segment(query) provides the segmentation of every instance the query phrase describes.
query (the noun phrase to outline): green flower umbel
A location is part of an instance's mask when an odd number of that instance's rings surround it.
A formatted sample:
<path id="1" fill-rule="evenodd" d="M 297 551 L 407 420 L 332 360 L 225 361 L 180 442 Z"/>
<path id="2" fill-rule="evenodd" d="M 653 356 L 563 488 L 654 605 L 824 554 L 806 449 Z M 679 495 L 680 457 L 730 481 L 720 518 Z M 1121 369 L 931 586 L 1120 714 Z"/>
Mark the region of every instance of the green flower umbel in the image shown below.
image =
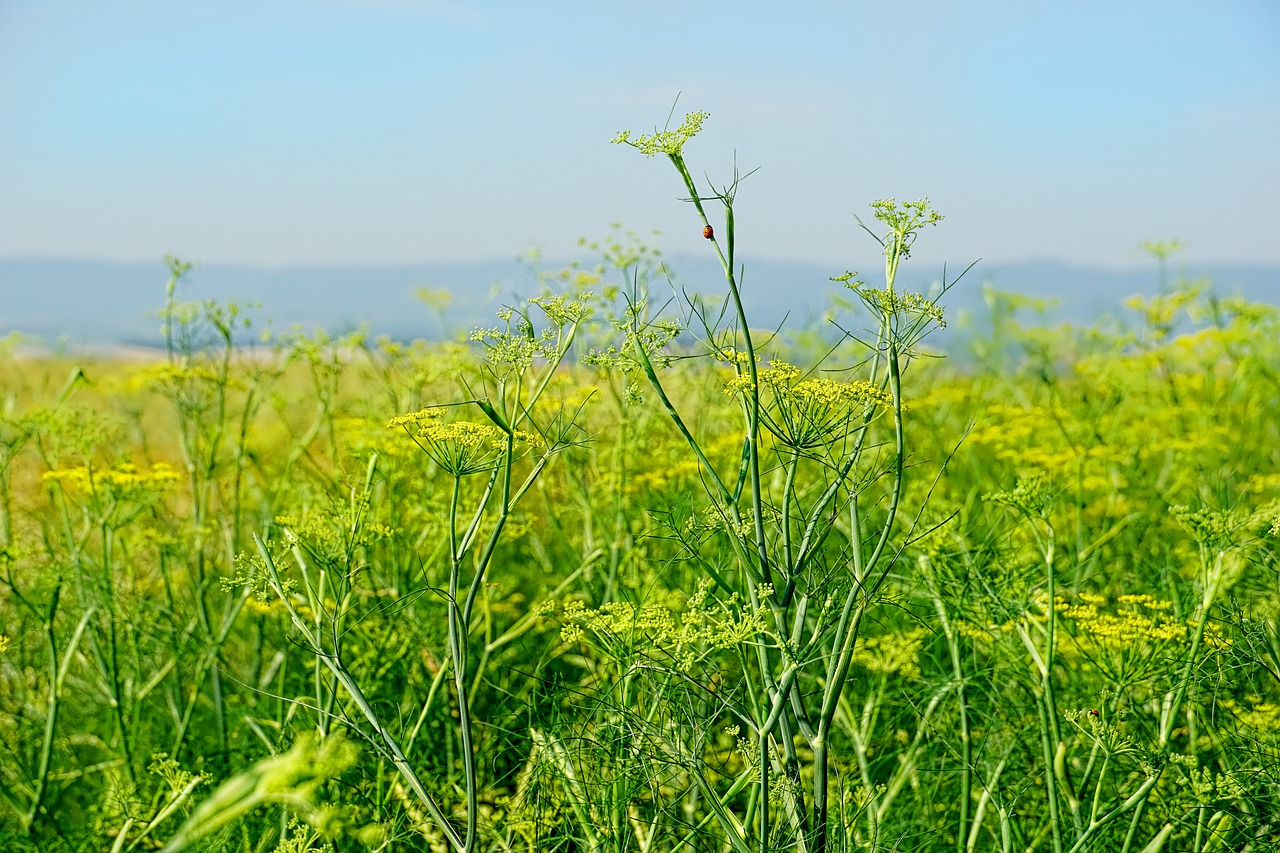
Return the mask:
<path id="1" fill-rule="evenodd" d="M 674 130 L 656 131 L 652 134 L 642 134 L 633 139 L 629 130 L 620 131 L 611 142 L 615 144 L 627 144 L 635 148 L 647 157 L 662 154 L 674 157 L 679 156 L 683 145 L 700 131 L 703 123 L 710 115 L 704 111 L 695 111 L 686 115 L 683 123 Z"/>

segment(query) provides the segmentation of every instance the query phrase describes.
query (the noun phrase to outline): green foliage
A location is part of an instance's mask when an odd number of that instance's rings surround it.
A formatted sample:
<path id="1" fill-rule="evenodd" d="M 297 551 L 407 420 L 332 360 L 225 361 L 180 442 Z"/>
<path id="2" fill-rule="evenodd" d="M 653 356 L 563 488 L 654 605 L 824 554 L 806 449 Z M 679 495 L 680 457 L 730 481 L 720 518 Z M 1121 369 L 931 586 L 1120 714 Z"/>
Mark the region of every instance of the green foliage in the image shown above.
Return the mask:
<path id="1" fill-rule="evenodd" d="M 840 329 L 868 328 L 821 350 L 750 328 L 738 294 L 733 208 L 738 185 L 699 190 L 683 158 L 707 116 L 693 113 L 678 130 L 618 140 L 669 160 L 701 224 L 714 204 L 726 217 L 708 246 L 724 264 L 723 297 L 652 298 L 670 270 L 631 232 L 583 244 L 599 258 L 538 275 L 548 288 L 461 343 L 433 346 L 301 332 L 252 336 L 245 309 L 176 299 L 189 265 L 169 258 L 164 355 L 154 363 L 30 361 L 0 349 L 0 848 L 7 850 L 480 851 L 1054 850 L 1273 850 L 1280 846 L 1280 456 L 1280 312 L 1189 285 L 1133 302 L 1129 327 L 1046 329 L 1017 322 L 1026 300 L 990 292 L 991 330 L 967 369 L 923 357 L 922 340 L 945 325 L 944 299 L 898 289 L 896 272 L 922 231 L 942 220 L 926 201 L 872 203 L 887 270 L 874 288 L 847 272 L 831 317 Z M 1160 262 L 1176 244 L 1150 244 Z"/>

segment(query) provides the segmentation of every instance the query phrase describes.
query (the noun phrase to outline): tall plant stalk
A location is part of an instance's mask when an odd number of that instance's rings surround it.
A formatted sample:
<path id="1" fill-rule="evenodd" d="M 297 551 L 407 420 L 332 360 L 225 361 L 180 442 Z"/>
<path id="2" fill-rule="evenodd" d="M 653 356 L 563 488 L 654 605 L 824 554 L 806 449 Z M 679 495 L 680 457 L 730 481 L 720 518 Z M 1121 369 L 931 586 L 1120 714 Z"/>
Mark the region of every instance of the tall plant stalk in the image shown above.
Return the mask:
<path id="1" fill-rule="evenodd" d="M 701 193 L 683 155 L 683 145 L 699 131 L 707 114 L 691 113 L 679 128 L 633 138 L 626 131 L 615 138 L 649 156 L 663 153 L 676 170 L 722 268 L 733 327 L 725 343 L 711 343 L 713 354 L 730 362 L 738 377 L 731 383 L 742 401 L 743 451 L 737 472 L 722 476 L 666 390 L 655 365 L 655 340 L 639 310 L 632 312 L 628 333 L 631 353 L 701 469 L 712 502 L 741 571 L 742 592 L 752 611 L 764 621 L 753 647 L 750 693 L 760 700 L 737 714 L 753 728 L 758 766 L 753 810 L 755 846 L 764 853 L 787 837 L 802 850 L 823 853 L 829 848 L 831 734 L 865 617 L 897 556 L 891 544 L 905 487 L 906 445 L 902 393 L 903 352 L 923 335 L 936 308 L 921 297 L 901 298 L 896 288 L 897 271 L 921 228 L 942 219 L 924 203 L 876 202 L 876 216 L 889 230 L 879 241 L 885 254 L 885 288 L 871 291 L 861 281 L 849 284 L 876 317 L 877 329 L 865 380 L 836 389 L 774 367 L 764 370 L 750 328 L 735 265 L 734 204 L 741 176 L 721 190 Z M 887 410 L 891 418 L 891 449 L 882 471 L 869 473 L 866 452 L 879 413 Z M 766 425 L 776 445 L 783 474 L 782 495 L 774 496 L 762 473 L 762 439 Z M 823 479 L 809 484 L 799 471 L 828 447 L 844 449 L 830 458 Z M 801 736 L 811 752 L 812 787 L 807 798 L 799 787 L 802 774 L 794 739 Z M 835 561 L 826 546 L 840 515 L 848 516 L 847 549 Z M 837 417 L 807 402 L 818 392 L 841 395 L 848 412 Z M 842 574 L 840 600 L 834 601 L 815 577 L 833 570 Z M 724 209 L 723 225 L 712 224 L 704 205 L 717 200 Z M 882 495 L 863 494 L 879 475 L 888 479 Z M 884 501 L 874 527 L 867 528 L 869 508 Z M 782 782 L 781 814 L 775 819 L 776 775 Z M 737 833 L 738 821 L 721 821 L 730 838 Z M 708 341 L 715 340 L 720 331 L 707 327 Z M 720 584 L 735 582 L 718 574 Z"/>

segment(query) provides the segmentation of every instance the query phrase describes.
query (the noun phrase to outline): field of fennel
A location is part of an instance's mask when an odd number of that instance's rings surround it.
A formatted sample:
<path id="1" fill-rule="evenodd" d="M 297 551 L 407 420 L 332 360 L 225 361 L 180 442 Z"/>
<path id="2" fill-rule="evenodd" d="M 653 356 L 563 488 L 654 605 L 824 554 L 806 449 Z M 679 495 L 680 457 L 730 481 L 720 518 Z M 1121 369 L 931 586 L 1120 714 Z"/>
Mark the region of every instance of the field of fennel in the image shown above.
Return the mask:
<path id="1" fill-rule="evenodd" d="M 0 849 L 7 851 L 542 851 L 736 853 L 856 851 L 1270 851 L 1280 846 L 1280 311 L 1184 285 L 1130 304 L 1126 325 L 1048 329 L 1020 325 L 1020 298 L 989 292 L 990 320 L 962 362 L 939 358 L 947 299 L 897 288 L 898 266 L 942 218 L 925 202 L 874 201 L 864 229 L 883 248 L 884 273 L 833 275 L 830 325 L 821 332 L 753 328 L 741 304 L 732 215 L 739 180 L 718 188 L 695 183 L 683 149 L 707 117 L 694 112 L 677 129 L 616 139 L 665 165 L 726 274 L 701 297 L 671 290 L 657 254 L 625 233 L 588 246 L 596 259 L 545 277 L 549 288 L 456 344 L 408 344 L 295 332 L 264 336 L 237 306 L 181 301 L 186 265 L 174 259 L 162 316 L 167 352 L 152 362 L 34 360 L 0 349 Z"/>

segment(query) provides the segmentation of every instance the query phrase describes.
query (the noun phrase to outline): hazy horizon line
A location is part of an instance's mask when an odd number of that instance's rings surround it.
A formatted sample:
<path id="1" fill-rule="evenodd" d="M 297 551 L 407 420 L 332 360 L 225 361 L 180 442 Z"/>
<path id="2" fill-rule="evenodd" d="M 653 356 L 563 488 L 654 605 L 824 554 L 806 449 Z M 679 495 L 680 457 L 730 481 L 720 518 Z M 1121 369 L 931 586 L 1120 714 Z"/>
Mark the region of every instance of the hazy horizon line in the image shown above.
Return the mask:
<path id="1" fill-rule="evenodd" d="M 433 259 L 390 261 L 294 262 L 260 262 L 236 260 L 205 260 L 178 253 L 166 253 L 151 259 L 126 259 L 89 255 L 9 254 L 0 252 L 0 262 L 61 262 L 124 266 L 165 265 L 166 258 L 174 257 L 192 265 L 193 269 L 210 268 L 228 268 L 269 271 L 304 270 L 341 270 L 364 269 L 391 270 L 430 266 L 510 265 L 527 266 L 530 261 L 519 256 L 509 257 L 492 256 L 463 259 Z M 1137 259 L 1131 264 L 1118 265 L 1044 255 L 1034 255 L 1021 258 L 994 259 L 982 257 L 962 262 L 966 267 L 973 263 L 975 272 L 986 266 L 1010 266 L 1046 264 L 1112 272 L 1132 272 L 1148 269 L 1155 271 L 1159 266 L 1155 258 Z M 1175 256 L 1169 260 L 1169 268 L 1175 271 L 1180 268 L 1280 268 L 1280 261 L 1179 259 Z M 841 267 L 848 264 L 847 260 L 833 265 L 821 259 L 763 256 L 738 253 L 737 260 L 745 262 Z M 944 264 L 958 268 L 961 262 L 949 259 L 921 257 L 909 259 L 911 268 Z M 689 253 L 671 253 L 658 256 L 659 261 L 668 258 L 683 261 L 712 262 L 716 259 Z M 539 259 L 544 266 L 584 262 L 583 258 L 570 256 L 547 256 Z M 876 260 L 864 256 L 861 261 Z"/>

